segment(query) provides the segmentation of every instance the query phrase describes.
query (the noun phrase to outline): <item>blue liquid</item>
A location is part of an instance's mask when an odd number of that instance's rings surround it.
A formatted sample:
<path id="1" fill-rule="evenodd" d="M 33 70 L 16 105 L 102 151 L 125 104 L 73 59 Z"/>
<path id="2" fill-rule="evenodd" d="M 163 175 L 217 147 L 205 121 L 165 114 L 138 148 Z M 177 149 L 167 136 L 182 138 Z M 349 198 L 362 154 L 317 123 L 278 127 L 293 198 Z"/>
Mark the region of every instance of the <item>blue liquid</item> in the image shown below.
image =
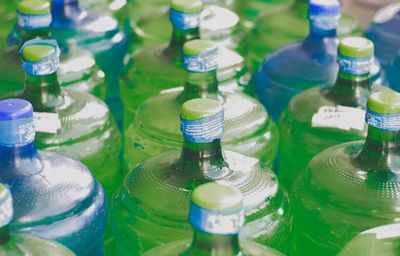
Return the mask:
<path id="1" fill-rule="evenodd" d="M 101 186 L 84 166 L 78 162 L 53 153 L 42 151 L 37 151 L 32 143 L 22 147 L 8 147 L 0 146 L 0 181 L 10 188 L 13 197 L 14 211 L 14 220 L 10 226 L 11 231 L 16 231 L 30 234 L 57 241 L 71 249 L 78 255 L 104 255 L 104 241 L 103 234 L 107 219 L 107 210 L 104 192 Z"/>
<path id="2" fill-rule="evenodd" d="M 337 50 L 337 39 L 335 33 L 330 36 L 322 37 L 311 35 L 302 42 L 295 43 L 282 48 L 278 50 L 265 59 L 265 61 L 254 75 L 253 80 L 255 87 L 255 92 L 274 120 L 278 120 L 281 114 L 288 104 L 291 98 L 297 94 L 313 86 L 326 86 L 334 83 L 337 75 L 338 67 L 336 62 Z"/>

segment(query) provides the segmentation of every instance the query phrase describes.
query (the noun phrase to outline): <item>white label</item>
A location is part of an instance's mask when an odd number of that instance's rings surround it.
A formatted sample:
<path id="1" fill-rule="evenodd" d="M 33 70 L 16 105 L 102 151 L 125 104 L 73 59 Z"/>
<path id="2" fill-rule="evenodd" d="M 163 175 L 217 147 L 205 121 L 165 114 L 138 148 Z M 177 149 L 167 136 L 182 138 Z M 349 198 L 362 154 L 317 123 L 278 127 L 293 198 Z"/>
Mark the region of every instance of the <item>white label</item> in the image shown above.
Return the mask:
<path id="1" fill-rule="evenodd" d="M 400 237 L 400 225 L 398 224 L 394 224 L 390 225 L 383 226 L 376 228 L 363 232 L 365 234 L 375 234 L 378 240 L 379 239 L 386 239 L 391 238 Z"/>
<path id="2" fill-rule="evenodd" d="M 353 129 L 363 131 L 365 124 L 365 110 L 350 107 L 340 106 L 333 107 L 331 106 L 324 106 L 319 109 L 318 113 L 314 114 L 312 120 L 312 127 L 335 128 L 348 131 L 348 130 Z"/>
<path id="3" fill-rule="evenodd" d="M 35 128 L 36 132 L 38 132 L 56 134 L 61 127 L 61 123 L 56 113 L 35 112 L 34 115 L 34 120 Z"/>

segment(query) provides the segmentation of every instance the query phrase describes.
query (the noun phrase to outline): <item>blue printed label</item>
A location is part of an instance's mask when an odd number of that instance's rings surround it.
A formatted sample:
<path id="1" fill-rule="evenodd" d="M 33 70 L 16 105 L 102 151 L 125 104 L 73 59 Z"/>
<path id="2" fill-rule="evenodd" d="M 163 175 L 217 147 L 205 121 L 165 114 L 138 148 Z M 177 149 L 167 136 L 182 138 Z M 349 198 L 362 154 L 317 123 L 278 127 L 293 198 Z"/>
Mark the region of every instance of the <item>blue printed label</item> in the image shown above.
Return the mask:
<path id="1" fill-rule="evenodd" d="M 193 143 L 210 143 L 217 139 L 220 139 L 222 136 L 224 125 L 224 115 L 222 111 L 221 112 L 213 116 L 207 118 L 196 120 L 186 120 L 181 117 L 181 130 L 186 140 Z"/>
<path id="2" fill-rule="evenodd" d="M 33 142 L 35 137 L 35 130 L 33 118 L 23 118 L 25 119 L 10 120 L 4 121 L 0 121 L 0 144 L 6 146 L 23 146 Z"/>
<path id="3" fill-rule="evenodd" d="M 366 121 L 369 125 L 377 128 L 382 130 L 393 131 L 400 131 L 400 114 L 383 114 L 377 113 L 368 109 L 367 113 L 366 114 Z"/>
<path id="4" fill-rule="evenodd" d="M 201 12 L 197 13 L 186 13 L 178 11 L 172 8 L 170 10 L 169 16 L 170 20 L 175 28 L 182 30 L 188 30 L 198 28 L 200 25 L 200 16 Z"/>
<path id="5" fill-rule="evenodd" d="M 244 210 L 234 211 L 214 211 L 207 209 L 202 208 L 191 202 L 190 209 L 190 218 L 189 220 L 192 226 L 197 230 L 212 234 L 225 235 L 231 235 L 238 234 L 240 230 L 244 223 L 245 217 Z"/>
<path id="6" fill-rule="evenodd" d="M 18 13 L 18 25 L 22 28 L 26 29 L 27 30 L 32 30 L 44 28 L 49 27 L 51 23 L 52 19 L 52 17 L 50 13 L 49 14 L 39 15 L 30 15 Z"/>
<path id="7" fill-rule="evenodd" d="M 201 73 L 209 72 L 217 69 L 218 67 L 218 48 L 216 45 L 216 47 L 202 54 L 196 55 L 184 55 L 184 66 L 186 70 L 190 72 Z"/>
<path id="8" fill-rule="evenodd" d="M 58 47 L 57 41 L 53 40 L 34 39 L 26 42 L 21 48 L 21 56 L 23 55 L 22 52 L 24 48 L 30 45 L 37 44 L 46 44 L 54 46 L 56 49 L 53 54 L 48 57 L 47 58 L 37 62 L 29 62 L 22 60 L 23 69 L 29 74 L 34 76 L 38 76 L 49 75 L 55 73 L 58 69 L 60 65 L 60 51 Z"/>
<path id="9" fill-rule="evenodd" d="M 339 66 L 341 71 L 348 74 L 357 75 L 363 75 L 367 74 L 371 72 L 371 69 L 374 59 L 373 57 L 355 58 L 339 55 L 338 60 Z"/>
<path id="10" fill-rule="evenodd" d="M 337 29 L 338 25 L 339 25 L 340 15 L 331 16 L 319 15 L 310 15 L 310 20 L 312 29 L 314 30 L 316 29 L 324 31 L 329 31 Z"/>

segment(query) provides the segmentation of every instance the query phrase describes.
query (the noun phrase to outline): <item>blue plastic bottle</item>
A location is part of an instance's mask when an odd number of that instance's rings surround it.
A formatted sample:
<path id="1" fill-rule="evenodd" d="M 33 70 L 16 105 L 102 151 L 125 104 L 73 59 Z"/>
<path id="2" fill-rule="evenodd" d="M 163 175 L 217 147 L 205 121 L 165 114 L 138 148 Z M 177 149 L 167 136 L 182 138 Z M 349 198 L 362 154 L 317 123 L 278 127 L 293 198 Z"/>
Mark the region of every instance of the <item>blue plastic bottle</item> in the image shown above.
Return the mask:
<path id="1" fill-rule="evenodd" d="M 273 119 L 277 120 L 291 98 L 300 92 L 314 86 L 333 84 L 336 78 L 338 67 L 336 62 L 337 42 L 336 32 L 340 16 L 341 10 L 339 1 L 332 0 L 311 0 L 309 6 L 310 34 L 304 41 L 289 45 L 278 50 L 265 59 L 264 63 L 260 67 L 253 77 L 255 85 L 255 91 L 260 100 L 265 106 Z"/>
<path id="2" fill-rule="evenodd" d="M 400 3 L 396 3 L 387 6 L 378 11 L 374 17 L 373 23 L 369 27 L 366 32 L 367 36 L 373 41 L 376 49 L 376 55 L 387 75 L 388 82 L 390 87 L 398 91 L 400 88 L 400 84 L 398 81 L 398 77 L 400 74 L 399 54 L 398 53 L 400 49 Z"/>
<path id="3" fill-rule="evenodd" d="M 72 45 L 77 45 L 91 52 L 95 55 L 97 63 L 106 75 L 107 88 L 106 97 L 106 101 L 119 122 L 121 122 L 122 116 L 117 113 L 121 113 L 122 104 L 119 98 L 119 94 L 118 79 L 126 63 L 124 63 L 128 50 L 129 43 L 129 38 L 119 27 L 117 20 L 110 15 L 97 10 L 82 8 L 79 4 L 79 0 L 52 0 L 52 10 L 53 20 L 51 26 L 51 32 L 53 37 L 60 43 L 62 47 L 68 48 Z"/>
<path id="4" fill-rule="evenodd" d="M 104 191 L 101 186 L 93 177 L 86 167 L 79 162 L 57 154 L 45 151 L 37 151 L 34 144 L 35 134 L 32 105 L 27 101 L 18 99 L 0 100 L 0 181 L 9 187 L 14 199 L 13 206 L 15 210 L 14 221 L 10 226 L 10 230 L 26 233 L 57 241 L 71 249 L 78 255 L 96 256 L 104 254 L 104 242 L 103 233 L 106 225 L 107 213 Z"/>

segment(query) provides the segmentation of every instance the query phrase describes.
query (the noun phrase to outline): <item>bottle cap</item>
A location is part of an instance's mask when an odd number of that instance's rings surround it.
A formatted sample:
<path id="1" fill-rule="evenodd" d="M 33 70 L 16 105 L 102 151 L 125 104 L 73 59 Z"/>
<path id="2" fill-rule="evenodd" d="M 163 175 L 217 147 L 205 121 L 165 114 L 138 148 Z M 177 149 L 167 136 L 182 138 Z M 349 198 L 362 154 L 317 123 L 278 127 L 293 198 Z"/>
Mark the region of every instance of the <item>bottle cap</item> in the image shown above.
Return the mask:
<path id="1" fill-rule="evenodd" d="M 233 234 L 237 234 L 244 223 L 243 195 L 238 190 L 233 187 L 212 182 L 200 186 L 195 189 L 192 194 L 191 200 L 189 221 L 195 229 L 208 233 L 226 235 Z"/>
<path id="2" fill-rule="evenodd" d="M 374 55 L 374 44 L 368 39 L 361 37 L 349 37 L 342 39 L 339 44 L 338 51 L 341 56 L 351 57 L 352 58 L 373 57 Z"/>
<path id="3" fill-rule="evenodd" d="M 177 11 L 187 13 L 198 13 L 202 11 L 203 9 L 203 4 L 201 0 L 173 0 L 171 3 L 171 8 Z"/>
<path id="4" fill-rule="evenodd" d="M 23 67 L 26 73 L 36 76 L 48 75 L 57 72 L 60 65 L 60 61 L 59 59 L 60 53 L 57 42 L 54 40 L 34 39 L 28 41 L 22 46 L 20 50 Z"/>
<path id="5" fill-rule="evenodd" d="M 16 146 L 23 146 L 28 144 L 34 141 L 35 133 L 33 118 L 33 108 L 31 104 L 27 101 L 20 99 L 8 99 L 0 101 L 0 145 L 11 147 Z"/>
<path id="6" fill-rule="evenodd" d="M 309 15 L 312 16 L 333 16 L 340 15 L 341 11 L 340 1 L 336 0 L 310 0 L 309 3 Z"/>
<path id="7" fill-rule="evenodd" d="M 49 14 L 51 10 L 50 9 L 50 4 L 48 1 L 40 0 L 22 0 L 18 5 L 18 13 L 28 15 L 42 15 Z"/>
<path id="8" fill-rule="evenodd" d="M 4 100 L 0 101 L 0 121 L 5 121 L 16 120 L 20 119 L 33 118 L 33 109 L 32 105 L 28 101 L 20 99 L 6 99 L 8 100 Z"/>
<path id="9" fill-rule="evenodd" d="M 181 110 L 181 130 L 186 140 L 193 143 L 209 143 L 221 138 L 222 136 L 224 125 L 224 113 L 222 105 L 218 102 L 210 99 L 194 99 L 186 102 L 182 105 Z"/>
<path id="10" fill-rule="evenodd" d="M 384 89 L 381 91 L 373 94 L 369 97 L 367 105 L 368 110 L 366 116 L 366 122 L 371 126 L 375 127 L 379 129 L 391 131 L 400 131 L 400 94 L 390 89 Z"/>
<path id="11" fill-rule="evenodd" d="M 338 51 L 338 61 L 340 68 L 341 72 L 353 75 L 364 75 L 370 73 L 373 66 L 374 60 L 374 46 L 371 40 L 361 37 L 348 37 L 341 40 L 339 44 Z"/>
<path id="12" fill-rule="evenodd" d="M 13 209 L 12 199 L 10 190 L 3 184 L 0 183 L 0 228 L 1 228 L 8 225 L 12 220 L 14 212 Z"/>
<path id="13" fill-rule="evenodd" d="M 190 72 L 199 73 L 203 73 L 215 70 L 218 68 L 218 45 L 213 42 L 205 40 L 192 40 L 184 44 L 183 50 L 184 58 L 184 65 L 186 70 Z"/>

